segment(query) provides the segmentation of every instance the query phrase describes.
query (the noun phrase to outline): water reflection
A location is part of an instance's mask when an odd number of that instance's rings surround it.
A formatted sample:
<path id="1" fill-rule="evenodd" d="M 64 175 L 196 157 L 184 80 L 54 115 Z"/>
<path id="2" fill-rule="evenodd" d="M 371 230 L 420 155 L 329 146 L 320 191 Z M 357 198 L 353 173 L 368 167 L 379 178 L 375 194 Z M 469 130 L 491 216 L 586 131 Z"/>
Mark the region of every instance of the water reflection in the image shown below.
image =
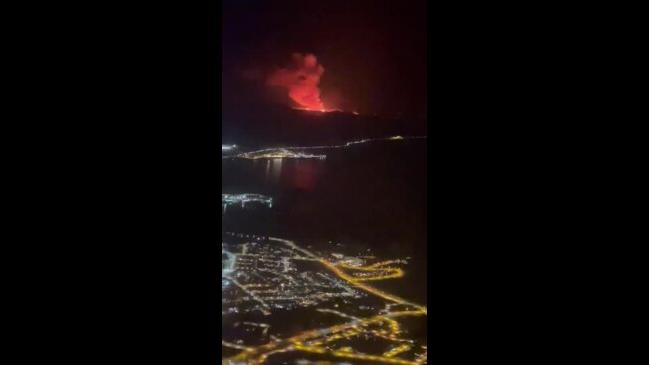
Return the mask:
<path id="1" fill-rule="evenodd" d="M 298 160 L 271 159 L 263 162 L 263 170 L 264 180 L 266 184 L 279 185 L 290 187 L 295 189 L 311 191 L 316 187 L 319 178 L 322 174 L 324 170 L 324 161 L 316 160 Z"/>
<path id="2" fill-rule="evenodd" d="M 301 161 L 297 160 L 293 166 L 294 170 L 291 176 L 291 187 L 302 190 L 311 191 L 315 189 L 318 179 L 322 172 L 322 163 L 318 161 Z"/>
<path id="3" fill-rule="evenodd" d="M 271 182 L 274 183 L 278 183 L 280 182 L 280 178 L 282 174 L 282 169 L 283 159 L 277 158 L 279 159 L 273 159 L 270 161 L 271 165 Z"/>
<path id="4" fill-rule="evenodd" d="M 282 163 L 283 165 L 282 159 L 270 159 L 263 162 L 265 163 L 264 182 L 274 184 L 279 184 L 282 173 Z"/>

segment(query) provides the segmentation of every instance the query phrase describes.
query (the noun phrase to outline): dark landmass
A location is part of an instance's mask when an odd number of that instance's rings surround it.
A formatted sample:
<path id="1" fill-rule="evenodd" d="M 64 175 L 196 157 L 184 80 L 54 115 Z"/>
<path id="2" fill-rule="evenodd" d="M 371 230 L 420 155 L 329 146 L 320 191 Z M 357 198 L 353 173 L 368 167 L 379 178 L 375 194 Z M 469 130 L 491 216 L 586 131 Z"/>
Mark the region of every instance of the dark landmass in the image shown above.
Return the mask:
<path id="1" fill-rule="evenodd" d="M 331 112 L 323 113 L 295 110 L 285 106 L 271 105 L 266 105 L 262 107 L 256 104 L 254 108 L 238 110 L 224 113 L 222 128 L 222 143 L 227 144 L 234 144 L 258 147 L 271 147 L 287 145 L 299 145 L 303 146 L 325 144 L 335 144 L 365 138 L 377 138 L 395 135 L 427 135 L 425 118 L 409 117 L 387 117 L 367 115 L 356 115 L 350 112 Z"/>

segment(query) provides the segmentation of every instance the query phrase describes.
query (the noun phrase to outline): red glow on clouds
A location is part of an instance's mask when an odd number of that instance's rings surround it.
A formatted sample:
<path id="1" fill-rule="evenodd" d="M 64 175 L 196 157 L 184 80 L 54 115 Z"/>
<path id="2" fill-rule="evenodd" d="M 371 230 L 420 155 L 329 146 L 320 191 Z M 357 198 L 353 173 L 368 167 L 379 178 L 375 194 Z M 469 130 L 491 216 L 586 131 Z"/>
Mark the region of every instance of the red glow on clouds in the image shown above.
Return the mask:
<path id="1" fill-rule="evenodd" d="M 319 85 L 320 79 L 324 71 L 323 66 L 319 64 L 315 55 L 311 54 L 307 54 L 293 53 L 293 64 L 291 67 L 279 69 L 269 75 L 266 81 L 267 85 L 286 88 L 289 96 L 294 103 L 301 109 L 312 111 L 326 112 L 327 111 L 321 99 Z"/>

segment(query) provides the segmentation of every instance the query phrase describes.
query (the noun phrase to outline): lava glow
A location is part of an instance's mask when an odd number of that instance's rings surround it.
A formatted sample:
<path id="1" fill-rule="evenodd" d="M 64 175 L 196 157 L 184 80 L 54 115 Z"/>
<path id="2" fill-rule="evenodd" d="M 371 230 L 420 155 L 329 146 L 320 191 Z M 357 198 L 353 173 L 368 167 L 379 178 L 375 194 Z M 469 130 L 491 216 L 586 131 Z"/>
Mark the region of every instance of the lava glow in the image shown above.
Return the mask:
<path id="1" fill-rule="evenodd" d="M 319 109 L 315 109 L 304 107 L 292 107 L 293 110 L 297 110 L 301 111 L 317 113 L 329 113 L 333 112 L 346 113 L 350 113 L 356 116 L 359 116 L 360 114 L 359 112 L 355 111 L 348 112 L 341 109 L 333 108 L 329 109 L 325 108 Z"/>
<path id="2" fill-rule="evenodd" d="M 343 110 L 337 109 L 328 109 L 324 108 L 324 107 L 320 109 L 316 109 L 305 107 L 294 107 L 291 109 L 297 110 L 311 112 L 323 113 L 336 112 L 344 112 Z M 356 115 L 358 115 L 357 112 Z"/>
<path id="3" fill-rule="evenodd" d="M 309 111 L 325 112 L 327 111 L 321 99 L 319 85 L 320 79 L 325 69 L 319 64 L 314 54 L 307 54 L 293 53 L 293 66 L 286 68 L 278 69 L 267 78 L 266 83 L 270 86 L 287 88 L 289 98 L 299 107 Z"/>

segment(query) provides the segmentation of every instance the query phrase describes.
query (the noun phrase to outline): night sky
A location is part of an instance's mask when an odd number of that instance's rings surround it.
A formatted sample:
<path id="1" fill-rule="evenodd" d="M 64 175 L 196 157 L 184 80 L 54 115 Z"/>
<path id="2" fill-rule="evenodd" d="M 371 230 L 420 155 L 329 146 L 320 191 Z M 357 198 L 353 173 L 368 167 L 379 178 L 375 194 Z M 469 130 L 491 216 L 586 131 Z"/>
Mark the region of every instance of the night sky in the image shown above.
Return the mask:
<path id="1" fill-rule="evenodd" d="M 325 70 L 320 86 L 325 103 L 347 111 L 354 110 L 364 114 L 426 117 L 426 2 L 417 0 L 395 1 L 301 1 L 224 0 L 223 4 L 222 61 L 222 98 L 224 113 L 230 115 L 240 109 L 273 105 L 289 104 L 284 93 L 264 87 L 264 77 L 275 68 L 286 66 L 290 61 L 292 52 L 313 53 Z"/>

